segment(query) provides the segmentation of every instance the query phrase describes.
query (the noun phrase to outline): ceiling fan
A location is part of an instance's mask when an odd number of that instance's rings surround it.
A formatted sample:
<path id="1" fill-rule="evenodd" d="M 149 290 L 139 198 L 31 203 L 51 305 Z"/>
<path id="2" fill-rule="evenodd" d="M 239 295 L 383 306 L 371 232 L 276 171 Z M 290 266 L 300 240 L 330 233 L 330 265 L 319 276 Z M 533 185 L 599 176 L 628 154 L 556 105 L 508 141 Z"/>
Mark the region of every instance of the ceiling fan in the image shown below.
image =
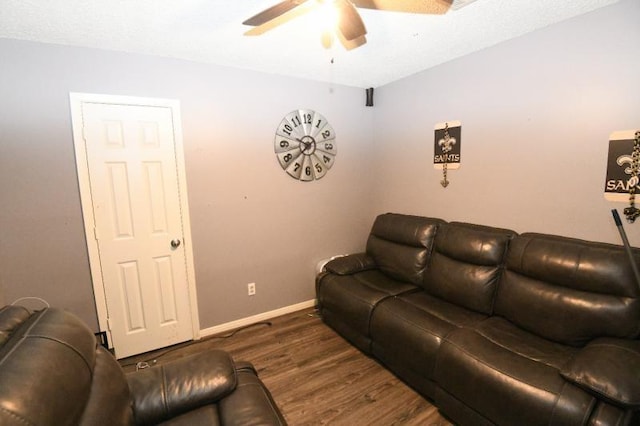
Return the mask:
<path id="1" fill-rule="evenodd" d="M 447 12 L 454 0 L 284 0 L 244 21 L 242 24 L 255 27 L 245 33 L 245 35 L 260 35 L 296 17 L 300 16 L 320 7 L 332 7 L 337 16 L 337 29 L 336 33 L 343 46 L 348 50 L 358 47 L 366 43 L 367 30 L 361 17 L 356 8 L 361 8 L 388 11 L 423 14 L 443 14 Z M 325 31 L 322 36 L 322 42 L 325 47 L 330 47 L 332 43 L 332 35 Z"/>

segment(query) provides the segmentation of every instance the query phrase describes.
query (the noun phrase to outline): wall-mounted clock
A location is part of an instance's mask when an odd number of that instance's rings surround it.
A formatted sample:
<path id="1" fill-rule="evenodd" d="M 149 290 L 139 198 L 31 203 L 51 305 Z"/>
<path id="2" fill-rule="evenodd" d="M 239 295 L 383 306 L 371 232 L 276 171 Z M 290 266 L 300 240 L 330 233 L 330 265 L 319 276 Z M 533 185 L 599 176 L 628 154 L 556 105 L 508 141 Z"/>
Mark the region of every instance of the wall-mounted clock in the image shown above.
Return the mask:
<path id="1" fill-rule="evenodd" d="M 309 181 L 322 178 L 333 165 L 337 151 L 335 132 L 324 116 L 312 110 L 302 109 L 293 111 L 286 115 L 279 124 L 275 137 L 275 153 L 282 168 L 291 176 L 302 181 Z"/>

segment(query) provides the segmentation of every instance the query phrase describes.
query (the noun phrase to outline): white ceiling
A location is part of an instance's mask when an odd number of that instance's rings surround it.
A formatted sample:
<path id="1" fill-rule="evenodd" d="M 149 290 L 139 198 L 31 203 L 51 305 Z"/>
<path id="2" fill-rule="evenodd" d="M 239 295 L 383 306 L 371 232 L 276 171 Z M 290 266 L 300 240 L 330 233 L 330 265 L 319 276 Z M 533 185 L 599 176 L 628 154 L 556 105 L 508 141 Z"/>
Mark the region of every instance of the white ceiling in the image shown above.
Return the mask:
<path id="1" fill-rule="evenodd" d="M 172 57 L 359 87 L 377 87 L 453 59 L 560 21 L 615 3 L 620 0 L 478 0 L 444 15 L 420 15 L 359 9 L 368 31 L 367 44 L 348 52 L 338 43 L 328 50 L 322 47 L 312 14 L 301 16 L 258 37 L 242 36 L 249 27 L 242 26 L 241 21 L 280 1 L 273 0 L 0 0 L 0 37 Z"/>

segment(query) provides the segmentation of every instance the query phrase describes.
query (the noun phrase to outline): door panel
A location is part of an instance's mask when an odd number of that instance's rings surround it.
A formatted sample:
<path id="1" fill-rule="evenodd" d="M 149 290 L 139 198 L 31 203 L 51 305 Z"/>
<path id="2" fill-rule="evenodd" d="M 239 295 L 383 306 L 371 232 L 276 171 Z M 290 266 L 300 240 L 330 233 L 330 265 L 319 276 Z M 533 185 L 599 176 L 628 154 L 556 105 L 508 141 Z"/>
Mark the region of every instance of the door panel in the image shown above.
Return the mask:
<path id="1" fill-rule="evenodd" d="M 184 242 L 185 235 L 181 197 L 178 171 L 172 109 L 164 107 L 82 102 L 82 122 L 97 247 L 111 334 L 116 356 L 120 358 L 174 344 L 193 338 L 193 329 L 187 255 Z M 179 240 L 180 244 L 173 248 L 171 240 Z"/>
<path id="2" fill-rule="evenodd" d="M 143 311 L 142 300 L 138 266 L 137 262 L 123 262 L 118 265 L 120 272 L 120 288 L 122 293 L 121 297 L 126 307 L 123 311 L 127 314 L 125 327 L 128 333 L 146 329 L 144 320 L 145 316 Z"/>

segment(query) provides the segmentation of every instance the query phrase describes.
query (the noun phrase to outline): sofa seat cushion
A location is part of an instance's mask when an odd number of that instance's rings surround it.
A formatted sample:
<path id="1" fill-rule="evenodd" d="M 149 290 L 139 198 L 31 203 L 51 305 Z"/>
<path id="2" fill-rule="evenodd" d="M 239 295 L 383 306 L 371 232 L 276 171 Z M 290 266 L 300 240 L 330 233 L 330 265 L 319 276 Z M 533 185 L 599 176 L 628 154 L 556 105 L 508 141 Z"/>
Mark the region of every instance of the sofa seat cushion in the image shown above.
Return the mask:
<path id="1" fill-rule="evenodd" d="M 368 270 L 356 274 L 343 276 L 330 274 L 324 276 L 317 286 L 318 297 L 324 320 L 346 338 L 362 350 L 368 353 L 370 340 L 369 326 L 372 313 L 376 305 L 384 299 L 400 294 L 416 290 L 417 286 L 404 282 L 395 280 L 377 270 Z"/>
<path id="2" fill-rule="evenodd" d="M 436 402 L 443 398 L 443 405 L 448 405 L 447 398 L 462 401 L 476 412 L 498 424 L 543 425 L 582 425 L 589 416 L 595 401 L 592 396 L 562 378 L 558 371 L 576 352 L 575 348 L 552 342 L 522 330 L 500 317 L 492 317 L 472 328 L 460 328 L 449 334 L 443 342 L 436 362 L 435 379 L 442 390 L 436 397 Z"/>
<path id="3" fill-rule="evenodd" d="M 471 325 L 482 321 L 486 316 L 441 300 L 430 295 L 423 291 L 419 291 L 387 299 L 380 303 L 373 313 L 371 324 L 371 334 L 373 341 L 373 354 L 384 362 L 391 365 L 399 364 L 412 369 L 428 379 L 432 379 L 436 353 L 439 348 L 443 338 L 455 329 L 464 325 Z"/>

